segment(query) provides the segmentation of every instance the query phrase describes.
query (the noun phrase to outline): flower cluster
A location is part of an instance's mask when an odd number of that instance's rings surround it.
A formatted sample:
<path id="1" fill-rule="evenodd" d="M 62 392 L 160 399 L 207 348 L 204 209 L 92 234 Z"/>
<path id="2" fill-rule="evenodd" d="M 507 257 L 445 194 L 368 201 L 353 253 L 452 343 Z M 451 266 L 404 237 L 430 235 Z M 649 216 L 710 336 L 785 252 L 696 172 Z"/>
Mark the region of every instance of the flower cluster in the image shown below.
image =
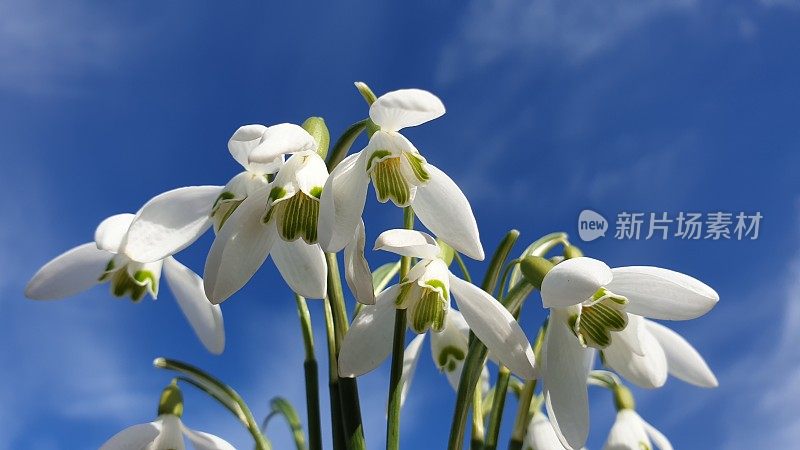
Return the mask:
<path id="1" fill-rule="evenodd" d="M 487 449 L 495 446 L 506 387 L 517 386 L 521 409 L 512 439 L 535 450 L 583 448 L 589 431 L 588 386 L 594 385 L 613 390 L 617 415 L 606 449 L 671 449 L 667 439 L 639 416 L 623 379 L 645 389 L 663 387 L 668 374 L 702 387 L 717 386 L 717 380 L 700 355 L 683 338 L 655 320 L 689 320 L 709 312 L 719 300 L 715 290 L 692 277 L 666 269 L 643 266 L 611 268 L 602 261 L 584 256 L 561 234 L 540 239 L 513 261 L 507 256 L 519 233 L 512 232 L 495 253 L 481 288 L 473 284 L 460 254 L 481 262 L 485 255 L 471 205 L 457 184 L 400 132 L 444 115 L 443 101 L 429 92 L 417 89 L 395 90 L 376 98 L 364 83 L 356 85 L 370 105 L 368 118 L 356 123 L 337 142 L 329 156 L 329 133 L 322 118 L 310 118 L 302 124 L 246 125 L 235 131 L 228 142 L 229 153 L 245 169 L 220 186 L 193 186 L 174 189 L 148 200 L 136 214 L 117 214 L 101 222 L 92 242 L 75 247 L 44 265 L 29 283 L 25 294 L 31 299 L 53 299 L 75 295 L 99 283 L 109 283 L 112 295 L 137 301 L 158 294 L 162 269 L 177 302 L 203 345 L 214 354 L 222 353 L 225 340 L 220 303 L 237 293 L 256 273 L 269 256 L 296 297 L 302 322 L 311 329 L 304 298 L 326 301 L 332 394 L 342 408 L 333 412 L 335 448 L 365 448 L 354 378 L 371 371 L 392 355 L 387 448 L 398 448 L 399 407 L 407 397 L 424 339 L 429 335 L 433 360 L 458 395 L 449 448 L 460 448 L 467 408 L 473 407 L 473 442 L 487 440 Z M 189 365 L 158 360 L 157 366 L 184 373 L 163 392 L 156 421 L 124 430 L 106 443 L 102 449 L 145 448 L 163 449 L 184 448 L 183 435 L 197 448 L 229 449 L 234 447 L 220 438 L 187 429 L 182 423 L 183 401 L 175 382 L 188 381 L 222 403 L 250 430 L 258 448 L 268 448 L 268 440 L 237 393 L 220 381 Z M 397 254 L 400 261 L 372 271 L 365 255 L 367 224 L 363 216 L 371 183 L 378 201 L 404 209 L 404 228 L 380 232 L 373 249 Z M 548 317 L 533 347 L 517 319 L 523 303 L 534 289 L 539 289 Z M 211 228 L 215 234 L 201 278 L 174 258 Z M 315 363 L 306 375 L 309 403 L 309 440 L 312 448 L 321 449 L 317 393 Z M 357 304 L 351 324 L 342 297 L 336 253 L 343 250 L 345 280 Z M 369 134 L 363 150 L 345 156 L 361 132 Z M 489 434 L 484 436 L 484 409 L 491 407 Z M 498 366 L 496 383 L 492 385 L 487 359 Z M 307 363 L 314 358 L 313 342 L 306 338 Z M 564 245 L 564 255 L 546 256 L 557 245 Z M 614 372 L 595 370 L 597 353 L 604 367 Z M 455 258 L 460 266 L 459 277 L 449 268 Z M 404 350 L 407 329 L 416 335 Z M 414 230 L 416 218 L 429 232 Z M 337 442 L 336 433 L 348 434 Z"/>

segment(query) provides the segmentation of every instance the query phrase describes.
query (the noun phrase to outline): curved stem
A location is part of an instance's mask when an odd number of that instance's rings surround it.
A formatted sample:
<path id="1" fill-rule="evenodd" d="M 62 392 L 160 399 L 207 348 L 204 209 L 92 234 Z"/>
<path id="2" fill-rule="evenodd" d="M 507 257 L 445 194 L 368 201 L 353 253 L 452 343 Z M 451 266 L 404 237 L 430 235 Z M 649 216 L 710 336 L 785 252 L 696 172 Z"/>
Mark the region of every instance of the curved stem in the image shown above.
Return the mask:
<path id="1" fill-rule="evenodd" d="M 291 430 L 295 444 L 296 450 L 306 450 L 306 445 L 305 438 L 301 424 L 297 412 L 288 400 L 281 397 L 276 397 L 271 402 L 271 411 L 265 419 L 262 425 L 263 432 L 266 434 L 267 427 L 271 418 L 277 415 L 283 416 Z"/>
<path id="2" fill-rule="evenodd" d="M 459 252 L 455 251 L 454 253 L 454 257 L 457 263 L 465 281 L 472 283 L 472 278 L 469 271 L 466 266 Z"/>
<path id="3" fill-rule="evenodd" d="M 257 450 L 271 450 L 271 445 L 261 431 L 251 411 L 240 395 L 235 390 L 218 379 L 198 368 L 189 364 L 178 361 L 165 358 L 157 358 L 154 362 L 154 367 L 175 371 L 193 377 L 202 384 L 212 386 L 220 391 L 230 398 L 232 402 L 236 404 L 241 411 L 242 415 L 240 417 L 244 422 L 255 442 Z"/>
<path id="4" fill-rule="evenodd" d="M 510 378 L 510 370 L 506 367 L 501 365 L 499 371 L 492 405 L 492 409 L 486 439 L 485 450 L 496 450 L 500 427 L 503 414 L 507 390 Z"/>

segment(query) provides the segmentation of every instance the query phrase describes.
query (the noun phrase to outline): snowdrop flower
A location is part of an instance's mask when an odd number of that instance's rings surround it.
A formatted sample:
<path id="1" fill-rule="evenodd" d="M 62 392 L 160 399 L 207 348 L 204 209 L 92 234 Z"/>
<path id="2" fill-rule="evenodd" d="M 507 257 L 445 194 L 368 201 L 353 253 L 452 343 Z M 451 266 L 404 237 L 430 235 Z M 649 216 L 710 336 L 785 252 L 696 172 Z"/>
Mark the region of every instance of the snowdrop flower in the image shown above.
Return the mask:
<path id="1" fill-rule="evenodd" d="M 428 162 L 411 142 L 398 132 L 402 129 L 421 124 L 442 116 L 446 109 L 437 97 L 426 91 L 415 89 L 406 89 L 390 92 L 380 97 L 370 106 L 369 118 L 381 128 L 372 135 L 365 149 L 346 157 L 332 172 L 322 192 L 320 215 L 320 243 L 327 252 L 338 252 L 352 239 L 364 208 L 370 179 L 379 201 L 384 203 L 390 200 L 399 207 L 411 206 L 422 223 L 438 237 L 458 251 L 474 259 L 482 260 L 484 256 L 476 222 L 470 204 L 458 186 L 443 172 Z"/>
<path id="2" fill-rule="evenodd" d="M 138 262 L 118 252 L 127 237 L 127 231 L 133 219 L 134 214 L 118 214 L 105 219 L 95 231 L 95 241 L 78 246 L 58 256 L 43 266 L 28 283 L 25 293 L 28 298 L 39 300 L 59 299 L 80 293 L 100 283 L 109 282 L 113 296 L 122 297 L 128 296 L 137 303 L 147 292 L 154 300 L 158 293 L 162 269 L 179 306 L 202 343 L 212 353 L 219 354 L 223 351 L 225 342 L 223 320 L 220 308 L 210 303 L 204 294 L 202 279 L 171 256 L 152 262 Z"/>
<path id="3" fill-rule="evenodd" d="M 684 320 L 698 317 L 709 311 L 718 302 L 718 296 L 714 290 L 692 277 L 662 268 L 637 266 L 611 269 L 603 262 L 588 257 L 580 257 L 565 260 L 553 267 L 544 277 L 540 286 L 544 306 L 550 309 L 550 318 L 543 346 L 542 365 L 543 390 L 549 416 L 564 447 L 579 448 L 584 445 L 588 432 L 588 397 L 586 379 L 592 363 L 593 348 L 605 350 L 614 339 L 638 355 L 644 354 L 644 345 L 638 332 L 638 319 L 631 319 L 631 315 L 670 320 Z"/>
<path id="4" fill-rule="evenodd" d="M 129 237 L 121 251 L 136 261 L 149 262 L 159 260 L 176 253 L 193 243 L 213 225 L 217 232 L 245 198 L 268 185 L 267 177 L 277 172 L 283 164 L 283 154 L 315 149 L 316 144 L 312 136 L 301 127 L 295 124 L 283 123 L 274 126 L 248 125 L 240 127 L 229 140 L 228 149 L 233 157 L 245 170 L 232 178 L 225 186 L 197 186 L 183 187 L 162 193 L 148 201 L 138 213 L 130 228 Z M 268 161 L 254 159 L 257 155 L 276 152 L 276 148 L 282 150 Z"/>
<path id="5" fill-rule="evenodd" d="M 327 267 L 324 254 L 317 242 L 317 223 L 319 212 L 319 196 L 328 175 L 325 163 L 314 150 L 295 152 L 286 162 L 269 185 L 248 196 L 229 218 L 216 237 L 207 258 L 204 275 L 205 289 L 209 299 L 214 303 L 222 302 L 245 285 L 270 254 L 282 276 L 294 292 L 308 298 L 321 298 L 325 296 L 327 284 Z"/>
<path id="6" fill-rule="evenodd" d="M 534 357 L 530 344 L 513 316 L 497 301 L 481 289 L 453 275 L 440 257 L 441 250 L 433 237 L 419 231 L 395 229 L 384 232 L 377 239 L 375 249 L 385 250 L 404 256 L 418 258 L 419 262 L 411 268 L 406 278 L 396 285 L 389 287 L 378 295 L 374 305 L 364 306 L 344 338 L 339 358 L 339 372 L 341 376 L 350 377 L 358 376 L 374 369 L 387 357 L 391 350 L 395 309 L 407 309 L 408 326 L 417 334 L 423 334 L 430 329 L 432 333 L 450 333 L 458 327 L 448 330 L 453 312 L 450 303 L 450 292 L 454 296 L 460 312 L 468 326 L 498 360 L 520 376 L 529 379 L 534 376 Z M 446 355 L 445 365 L 456 363 L 449 358 L 457 359 L 459 349 L 453 347 Z M 443 342 L 450 343 L 449 337 L 445 336 Z"/>
<path id="7" fill-rule="evenodd" d="M 469 327 L 459 310 L 451 309 L 446 316 L 444 329 L 440 332 L 431 332 L 430 348 L 434 363 L 440 372 L 444 374 L 452 388 L 457 391 L 465 359 L 468 351 Z M 404 403 L 412 381 L 425 339 L 426 332 L 415 337 L 405 349 L 401 384 L 402 388 L 401 397 L 401 405 Z M 490 388 L 488 370 L 485 365 L 480 377 L 483 395 L 487 394 Z"/>
<path id="8" fill-rule="evenodd" d="M 601 352 L 603 362 L 619 374 L 638 386 L 645 388 L 657 388 L 663 386 L 666 381 L 668 373 L 693 385 L 710 388 L 719 386 L 717 379 L 700 354 L 684 339 L 677 333 L 658 323 L 630 314 L 628 327 L 621 333 L 626 333 L 629 329 L 638 333 L 638 341 L 641 347 L 641 354 L 637 354 L 625 341 L 613 337 L 610 345 Z"/>
<path id="9" fill-rule="evenodd" d="M 654 450 L 653 443 L 658 450 L 672 450 L 673 448 L 667 438 L 660 432 L 651 425 L 642 419 L 633 409 L 623 408 L 618 411 L 616 417 L 615 422 L 611 429 L 603 450 Z"/>
<path id="10" fill-rule="evenodd" d="M 528 426 L 524 441 L 527 448 L 531 450 L 565 450 L 565 448 L 561 443 L 548 417 L 537 408 L 536 409 Z"/>
<path id="11" fill-rule="evenodd" d="M 184 438 L 188 439 L 196 450 L 235 450 L 235 447 L 223 439 L 208 433 L 192 430 L 183 424 L 181 418 L 183 409 L 182 396 L 177 386 L 169 386 L 164 391 L 156 420 L 150 423 L 134 425 L 116 434 L 101 446 L 99 450 L 132 450 L 136 449 L 159 450 L 182 450 L 186 448 Z"/>

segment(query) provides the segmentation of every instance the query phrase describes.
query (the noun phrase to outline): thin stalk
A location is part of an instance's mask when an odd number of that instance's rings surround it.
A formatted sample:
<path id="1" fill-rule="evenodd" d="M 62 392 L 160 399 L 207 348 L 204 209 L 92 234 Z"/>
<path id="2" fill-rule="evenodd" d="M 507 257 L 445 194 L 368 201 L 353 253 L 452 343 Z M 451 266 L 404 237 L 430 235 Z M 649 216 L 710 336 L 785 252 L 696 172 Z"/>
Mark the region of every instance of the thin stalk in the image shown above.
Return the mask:
<path id="1" fill-rule="evenodd" d="M 333 146 L 328 158 L 327 165 L 329 172 L 333 170 L 345 157 L 354 142 L 360 134 L 366 127 L 368 119 L 364 119 L 351 125 L 351 126 L 346 129 Z"/>
<path id="2" fill-rule="evenodd" d="M 232 403 L 231 400 L 221 395 L 219 390 L 211 388 L 189 377 L 181 376 L 177 376 L 175 380 L 189 384 L 205 393 L 216 400 L 238 418 L 243 425 L 247 426 L 246 419 L 244 418 L 241 410 L 236 403 Z"/>
<path id="3" fill-rule="evenodd" d="M 465 281 L 472 283 L 472 278 L 469 271 L 466 266 L 459 252 L 454 252 L 454 257 L 457 263 Z"/>
<path id="4" fill-rule="evenodd" d="M 178 361 L 160 357 L 154 360 L 154 367 L 175 371 L 192 377 L 209 386 L 219 390 L 241 409 L 241 414 L 240 419 L 242 419 L 255 442 L 257 450 L 271 450 L 271 446 L 269 442 L 263 434 L 251 411 L 243 399 L 235 390 L 218 379 L 205 372 L 200 369 L 189 364 Z"/>
<path id="5" fill-rule="evenodd" d="M 453 419 L 451 426 L 448 448 L 450 450 L 461 450 L 463 443 L 463 433 L 467 418 L 470 401 L 473 395 L 488 353 L 486 346 L 477 339 L 473 339 L 470 344 L 459 384 Z M 533 290 L 533 286 L 523 280 L 513 287 L 503 301 L 504 306 L 514 315 L 524 301 Z"/>
<path id="6" fill-rule="evenodd" d="M 501 365 L 498 374 L 498 378 L 495 389 L 495 393 L 492 405 L 492 411 L 489 422 L 486 438 L 485 450 L 495 450 L 497 447 L 499 432 L 505 405 L 506 395 L 510 377 L 510 370 L 506 367 Z"/>
<path id="7" fill-rule="evenodd" d="M 474 391 L 472 405 L 473 403 L 473 416 L 470 449 L 473 450 L 482 450 L 484 447 L 485 433 L 483 419 L 482 393 L 480 388 L 476 388 Z"/>
<path id="8" fill-rule="evenodd" d="M 341 413 L 344 436 L 349 450 L 362 450 L 366 447 L 362 422 L 357 382 L 355 378 L 340 378 L 337 373 L 338 381 Z M 328 269 L 328 296 L 330 303 L 335 332 L 335 355 L 337 359 L 341 348 L 341 342 L 349 327 L 348 318 L 342 287 L 337 258 L 335 253 L 327 253 L 326 258 Z"/>
<path id="9" fill-rule="evenodd" d="M 305 351 L 304 372 L 305 381 L 309 445 L 309 450 L 322 450 L 321 433 L 321 425 L 319 399 L 318 366 L 315 355 L 313 332 L 310 315 L 305 298 L 295 294 L 295 298 L 303 337 Z"/>
<path id="10" fill-rule="evenodd" d="M 329 373 L 329 387 L 331 418 L 331 425 L 334 450 L 346 450 L 346 441 L 344 437 L 344 429 L 341 414 L 341 407 L 338 370 L 338 363 L 336 349 L 335 329 L 329 298 L 324 298 L 324 308 L 326 328 L 326 333 L 328 349 Z"/>
<path id="11" fill-rule="evenodd" d="M 265 419 L 262 425 L 263 432 L 266 434 L 267 426 L 272 418 L 279 415 L 284 417 L 291 430 L 295 444 L 296 450 L 306 450 L 306 446 L 305 437 L 299 417 L 293 405 L 287 400 L 280 397 L 276 397 L 271 402 L 271 411 Z"/>
<path id="12" fill-rule="evenodd" d="M 400 443 L 400 416 L 402 387 L 401 382 L 404 355 L 407 321 L 405 309 L 395 309 L 395 319 L 393 337 L 393 344 L 388 401 L 388 411 L 386 441 L 386 450 L 398 450 Z M 414 229 L 414 214 L 411 207 L 405 207 L 403 224 L 405 229 Z M 411 258 L 405 256 L 401 257 L 400 273 L 400 280 L 404 280 L 410 270 Z"/>
<path id="13" fill-rule="evenodd" d="M 530 407 L 536 388 L 537 380 L 526 380 L 519 398 L 518 408 L 509 445 L 509 450 L 521 450 L 530 418 Z M 547 327 L 547 320 L 541 326 L 534 343 L 533 350 L 538 364 L 544 337 Z"/>
<path id="14" fill-rule="evenodd" d="M 519 236 L 519 231 L 512 229 L 506 234 L 493 255 L 483 281 L 482 286 L 483 290 L 490 294 L 494 291 L 501 271 L 509 254 L 517 240 Z"/>

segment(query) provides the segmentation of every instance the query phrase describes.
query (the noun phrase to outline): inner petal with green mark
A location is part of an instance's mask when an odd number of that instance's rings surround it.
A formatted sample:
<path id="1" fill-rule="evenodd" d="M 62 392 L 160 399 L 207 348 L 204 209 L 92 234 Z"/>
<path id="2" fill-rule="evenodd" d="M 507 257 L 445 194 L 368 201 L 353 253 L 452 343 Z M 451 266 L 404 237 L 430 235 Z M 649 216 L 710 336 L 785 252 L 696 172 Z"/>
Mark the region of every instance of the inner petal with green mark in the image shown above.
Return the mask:
<path id="1" fill-rule="evenodd" d="M 318 197 L 308 195 L 300 190 L 289 198 L 274 204 L 267 215 L 266 222 L 272 217 L 275 217 L 278 232 L 282 239 L 290 242 L 302 238 L 307 244 L 315 244 L 317 241 L 317 227 L 319 215 L 319 201 Z M 313 188 L 312 194 L 316 192 L 321 193 L 321 188 Z"/>
<path id="2" fill-rule="evenodd" d="M 464 361 L 466 355 L 464 351 L 454 346 L 445 346 L 437 356 L 437 362 L 440 369 L 447 372 L 453 372 L 456 368 L 458 363 Z"/>
<path id="3" fill-rule="evenodd" d="M 408 206 L 411 202 L 415 188 L 407 181 L 402 169 L 400 157 L 391 157 L 378 162 L 374 162 L 368 171 L 371 169 L 371 177 L 379 201 L 384 203 L 390 200 L 399 207 L 403 207 Z"/>
<path id="4" fill-rule="evenodd" d="M 423 333 L 429 329 L 439 332 L 444 330 L 446 314 L 449 309 L 449 304 L 440 291 L 430 287 L 422 287 L 419 291 L 420 297 L 409 306 L 407 315 L 408 325 L 415 332 L 419 334 Z"/>
<path id="5" fill-rule="evenodd" d="M 405 151 L 403 153 L 403 157 L 407 163 L 407 167 L 410 168 L 411 176 L 413 177 L 412 184 L 421 185 L 430 180 L 430 175 L 427 170 L 426 165 L 426 161 L 419 155 L 412 152 Z"/>
<path id="6" fill-rule="evenodd" d="M 146 293 L 150 292 L 155 295 L 158 291 L 158 279 L 151 271 L 142 269 L 137 271 L 132 275 L 129 273 L 127 265 L 117 267 L 113 258 L 107 265 L 106 270 L 99 279 L 100 282 L 109 282 L 112 294 L 117 297 L 129 297 L 135 302 L 140 301 Z"/>
<path id="7" fill-rule="evenodd" d="M 604 349 L 611 343 L 611 332 L 618 332 L 624 330 L 628 322 L 628 317 L 624 307 L 628 301 L 625 297 L 616 295 L 601 287 L 587 303 L 583 305 L 579 314 L 571 316 L 569 324 L 583 346 Z"/>
<path id="8" fill-rule="evenodd" d="M 235 194 L 231 192 L 223 192 L 217 199 L 214 204 L 211 211 L 211 216 L 214 222 L 214 231 L 218 232 L 227 220 L 233 213 L 239 205 L 243 202 L 244 198 L 236 198 Z"/>

